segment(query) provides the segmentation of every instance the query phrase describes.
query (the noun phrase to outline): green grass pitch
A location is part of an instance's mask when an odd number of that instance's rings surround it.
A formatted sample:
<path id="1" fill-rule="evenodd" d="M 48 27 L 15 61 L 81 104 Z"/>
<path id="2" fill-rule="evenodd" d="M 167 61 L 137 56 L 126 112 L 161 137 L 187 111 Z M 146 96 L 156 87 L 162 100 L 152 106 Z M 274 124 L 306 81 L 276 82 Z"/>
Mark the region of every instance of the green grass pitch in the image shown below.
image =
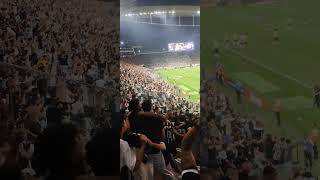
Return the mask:
<path id="1" fill-rule="evenodd" d="M 192 101 L 195 102 L 199 102 L 200 100 L 200 96 L 199 92 L 200 86 L 200 68 L 201 67 L 198 66 L 194 67 L 178 68 L 166 69 L 162 69 L 157 71 L 158 73 L 161 77 L 169 82 L 179 88 L 184 96 L 188 98 Z"/>
<path id="2" fill-rule="evenodd" d="M 273 103 L 276 97 L 282 100 L 283 109 L 282 118 L 290 128 L 295 129 L 303 133 L 309 132 L 314 122 L 317 122 L 320 126 L 320 110 L 316 110 L 312 108 L 312 96 L 313 92 L 312 87 L 314 83 L 320 83 L 320 15 L 319 10 L 320 4 L 320 0 L 310 0 L 306 1 L 296 0 L 281 0 L 271 4 L 259 5 L 243 5 L 228 7 L 201 7 L 201 65 L 208 67 L 212 67 L 217 62 L 223 63 L 227 74 L 232 77 L 238 79 L 251 88 L 258 94 L 267 98 Z M 248 48 L 224 47 L 223 43 L 227 33 L 229 37 L 234 33 L 248 33 Z M 221 50 L 220 57 L 213 56 L 213 46 L 214 42 L 218 42 Z M 279 30 L 279 43 L 273 43 L 273 30 L 276 26 Z M 292 19 L 292 27 L 287 26 L 289 19 Z"/>
<path id="3" fill-rule="evenodd" d="M 253 5 L 225 7 L 201 7 L 201 66 L 212 68 L 218 62 L 223 63 L 227 74 L 232 77 L 239 80 L 252 89 L 258 94 L 273 102 L 276 98 L 281 100 L 283 108 L 281 115 L 284 126 L 281 128 L 277 128 L 274 115 L 271 111 L 267 112 L 256 111 L 253 105 L 248 106 L 246 110 L 255 112 L 264 119 L 269 128 L 267 132 L 278 132 L 282 134 L 297 138 L 296 140 L 302 139 L 304 135 L 310 132 L 313 127 L 313 123 L 320 125 L 320 110 L 313 109 L 313 91 L 312 87 L 314 83 L 320 83 L 320 15 L 319 10 L 320 4 L 320 0 L 310 0 L 306 1 L 296 0 L 276 0 L 276 3 L 261 5 L 257 4 Z M 226 34 L 232 35 L 234 33 L 248 33 L 248 48 L 243 49 L 235 47 L 223 45 Z M 217 41 L 221 50 L 220 56 L 214 56 L 212 46 Z M 276 26 L 279 30 L 279 43 L 274 43 L 273 38 L 273 30 Z M 316 162 L 312 172 L 316 175 L 320 175 L 320 163 Z M 302 167 L 303 165 L 303 151 L 301 146 L 300 153 L 300 161 Z M 289 19 L 292 19 L 292 27 L 287 26 Z M 229 94 L 233 91 L 226 90 Z"/>

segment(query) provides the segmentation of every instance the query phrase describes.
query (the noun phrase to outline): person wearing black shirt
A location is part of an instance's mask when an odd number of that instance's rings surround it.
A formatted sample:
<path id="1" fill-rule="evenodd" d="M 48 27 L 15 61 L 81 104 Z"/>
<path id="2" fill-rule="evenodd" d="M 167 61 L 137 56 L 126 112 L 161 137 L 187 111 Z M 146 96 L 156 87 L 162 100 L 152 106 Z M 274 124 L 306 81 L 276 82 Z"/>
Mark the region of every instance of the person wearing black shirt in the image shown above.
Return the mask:
<path id="1" fill-rule="evenodd" d="M 74 179 L 79 176 L 86 173 L 85 162 L 85 147 L 84 145 L 85 141 L 81 136 L 80 132 L 74 125 L 70 124 L 65 124 L 56 126 L 52 127 L 48 127 L 39 137 L 38 135 L 35 145 L 35 152 L 33 158 L 34 163 L 33 167 L 39 175 L 48 174 L 45 180 L 67 180 Z"/>
<path id="2" fill-rule="evenodd" d="M 277 171 L 274 167 L 270 166 L 266 166 L 263 171 L 263 176 L 262 180 L 275 180 L 279 179 L 277 178 L 278 174 L 277 176 Z"/>
<path id="3" fill-rule="evenodd" d="M 166 120 L 164 116 L 160 115 L 150 112 L 152 108 L 152 104 L 150 100 L 145 100 L 142 106 L 144 111 L 141 111 L 140 102 L 138 99 L 132 99 L 129 104 L 129 109 L 131 112 L 129 116 L 130 126 L 131 124 L 131 130 L 136 133 L 144 134 L 149 138 L 152 143 L 149 144 L 149 148 L 146 151 L 148 158 L 153 164 L 154 171 L 154 175 L 155 179 L 162 179 L 163 176 L 166 169 L 165 162 L 163 155 L 161 151 L 167 150 L 164 142 L 164 137 L 163 130 L 164 126 L 163 124 Z"/>
<path id="4" fill-rule="evenodd" d="M 0 136 L 0 178 L 2 179 L 19 180 L 22 178 L 22 174 L 21 170 L 18 165 L 16 161 L 15 153 L 13 153 L 14 150 L 7 136 L 1 135 Z"/>
<path id="5" fill-rule="evenodd" d="M 179 141 L 175 138 L 178 137 L 183 137 L 183 135 L 177 132 L 175 124 L 176 123 L 169 120 L 172 118 L 172 113 L 170 112 L 168 112 L 166 116 L 168 120 L 165 123 L 164 128 L 165 134 L 165 138 L 166 150 L 163 152 L 166 164 L 167 165 L 170 163 L 172 167 L 177 171 L 175 172 L 179 172 L 179 170 L 175 162 L 173 157 L 177 154 L 176 148 L 178 147 L 177 143 L 181 141 Z"/>
<path id="6" fill-rule="evenodd" d="M 48 124 L 48 126 L 56 125 L 60 124 L 64 114 L 62 107 L 59 103 L 57 99 L 57 98 L 54 97 L 49 99 L 48 98 L 48 102 L 46 112 L 46 116 Z"/>
<path id="7" fill-rule="evenodd" d="M 273 39 L 274 43 L 278 43 L 279 41 L 279 31 L 277 27 L 275 29 L 274 27 L 273 34 Z"/>
<path id="8" fill-rule="evenodd" d="M 33 53 L 29 56 L 29 61 L 31 62 L 31 66 L 34 66 L 38 61 L 38 57 L 36 53 L 35 52 L 31 52 Z"/>
<path id="9" fill-rule="evenodd" d="M 272 159 L 273 154 L 272 149 L 273 151 L 274 141 L 272 140 L 272 136 L 269 134 L 268 133 L 266 140 L 265 138 L 264 147 L 265 152 L 266 156 L 266 159 L 269 161 L 273 160 Z"/>
<path id="10" fill-rule="evenodd" d="M 120 148 L 119 146 L 115 146 L 115 144 L 119 143 L 119 139 L 118 141 L 119 136 L 118 129 L 114 128 L 115 129 L 107 128 L 102 128 L 97 130 L 97 131 L 90 141 L 86 144 L 86 160 L 88 164 L 91 168 L 95 176 L 119 176 L 120 172 L 118 168 L 119 168 L 119 157 L 116 156 L 120 153 Z M 105 140 L 108 139 L 107 141 Z"/>
<path id="11" fill-rule="evenodd" d="M 37 80 L 37 88 L 38 86 L 40 96 L 45 97 L 46 97 L 47 93 L 47 85 L 48 87 L 47 83 L 47 79 L 43 78 L 39 78 L 41 79 Z"/>

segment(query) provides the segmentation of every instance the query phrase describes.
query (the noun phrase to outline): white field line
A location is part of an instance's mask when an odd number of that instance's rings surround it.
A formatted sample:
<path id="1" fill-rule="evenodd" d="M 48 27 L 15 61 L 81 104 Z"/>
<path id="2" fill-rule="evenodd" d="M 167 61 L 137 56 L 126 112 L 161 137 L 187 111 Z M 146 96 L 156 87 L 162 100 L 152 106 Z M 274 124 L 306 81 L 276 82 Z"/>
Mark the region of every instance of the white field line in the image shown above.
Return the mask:
<path id="1" fill-rule="evenodd" d="M 225 49 L 225 50 L 237 55 L 241 57 L 245 60 L 252 63 L 256 64 L 256 65 L 261 67 L 269 71 L 274 73 L 287 79 L 293 81 L 297 83 L 301 86 L 310 89 L 312 89 L 312 86 L 304 83 L 297 79 L 284 73 L 278 71 L 274 69 L 273 68 L 266 65 L 252 58 L 242 54 L 234 50 L 230 49 Z"/>
<path id="2" fill-rule="evenodd" d="M 228 51 L 242 57 L 249 62 L 253 63 L 272 72 L 290 80 L 291 80 L 306 88 L 311 89 L 312 89 L 312 86 L 309 85 L 302 82 L 295 78 L 288 75 L 275 70 L 272 68 L 262 63 L 261 63 L 254 59 L 250 57 L 244 55 L 234 50 L 229 49 L 225 49 Z M 314 166 L 319 167 L 320 167 L 319 161 L 313 161 Z M 300 156 L 300 161 L 303 161 L 303 157 Z M 288 136 L 292 136 L 293 135 L 288 135 L 288 133 L 286 132 L 284 133 Z M 282 123 L 286 124 L 286 121 L 282 122 Z M 284 126 L 288 127 L 287 125 Z M 287 131 L 287 128 L 283 128 L 286 129 Z M 299 134 L 301 134 L 300 132 Z"/>
<path id="3" fill-rule="evenodd" d="M 288 75 L 275 70 L 272 68 L 264 64 L 263 64 L 252 58 L 244 55 L 234 50 L 228 49 L 224 49 L 232 53 L 242 57 L 243 58 L 249 62 L 253 63 L 272 72 L 290 80 L 291 80 L 299 84 L 299 85 L 309 89 L 313 88 L 312 87 L 312 86 L 305 84 L 297 79 Z M 287 121 L 283 121 L 282 124 L 285 124 L 285 134 L 287 136 L 293 137 L 293 135 L 287 133 L 287 129 L 286 127 L 290 127 L 287 125 Z M 319 161 L 313 161 L 314 166 L 318 167 L 319 169 L 320 165 Z M 300 162 L 302 161 L 303 163 L 303 156 L 299 156 L 299 160 Z M 302 138 L 302 133 L 300 132 L 294 131 L 297 132 Z"/>

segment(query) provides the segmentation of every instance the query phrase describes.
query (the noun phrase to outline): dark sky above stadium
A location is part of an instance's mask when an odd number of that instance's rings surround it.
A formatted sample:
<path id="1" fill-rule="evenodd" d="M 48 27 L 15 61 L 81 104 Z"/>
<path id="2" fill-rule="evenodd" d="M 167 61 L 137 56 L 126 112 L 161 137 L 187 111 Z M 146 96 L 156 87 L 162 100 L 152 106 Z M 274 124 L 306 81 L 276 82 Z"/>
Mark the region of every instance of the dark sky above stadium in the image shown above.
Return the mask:
<path id="1" fill-rule="evenodd" d="M 200 5 L 200 0 L 137 0 L 137 4 L 140 5 Z"/>

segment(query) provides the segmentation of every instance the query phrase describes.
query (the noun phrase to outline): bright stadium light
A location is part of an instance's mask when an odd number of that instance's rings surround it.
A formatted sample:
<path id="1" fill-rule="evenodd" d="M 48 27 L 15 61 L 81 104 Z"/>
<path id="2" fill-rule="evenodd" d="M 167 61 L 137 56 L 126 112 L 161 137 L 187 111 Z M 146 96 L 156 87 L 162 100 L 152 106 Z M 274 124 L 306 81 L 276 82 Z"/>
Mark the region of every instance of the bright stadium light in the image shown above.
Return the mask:
<path id="1" fill-rule="evenodd" d="M 185 48 L 186 46 L 186 49 L 190 50 L 194 48 L 194 46 L 193 42 L 189 42 L 191 43 L 186 43 Z"/>
<path id="2" fill-rule="evenodd" d="M 200 11 L 198 9 L 197 14 L 200 14 Z"/>
<path id="3" fill-rule="evenodd" d="M 168 50 L 171 52 L 188 51 L 190 51 L 194 50 L 194 43 L 192 42 L 184 42 L 180 43 L 169 43 L 168 46 Z"/>

